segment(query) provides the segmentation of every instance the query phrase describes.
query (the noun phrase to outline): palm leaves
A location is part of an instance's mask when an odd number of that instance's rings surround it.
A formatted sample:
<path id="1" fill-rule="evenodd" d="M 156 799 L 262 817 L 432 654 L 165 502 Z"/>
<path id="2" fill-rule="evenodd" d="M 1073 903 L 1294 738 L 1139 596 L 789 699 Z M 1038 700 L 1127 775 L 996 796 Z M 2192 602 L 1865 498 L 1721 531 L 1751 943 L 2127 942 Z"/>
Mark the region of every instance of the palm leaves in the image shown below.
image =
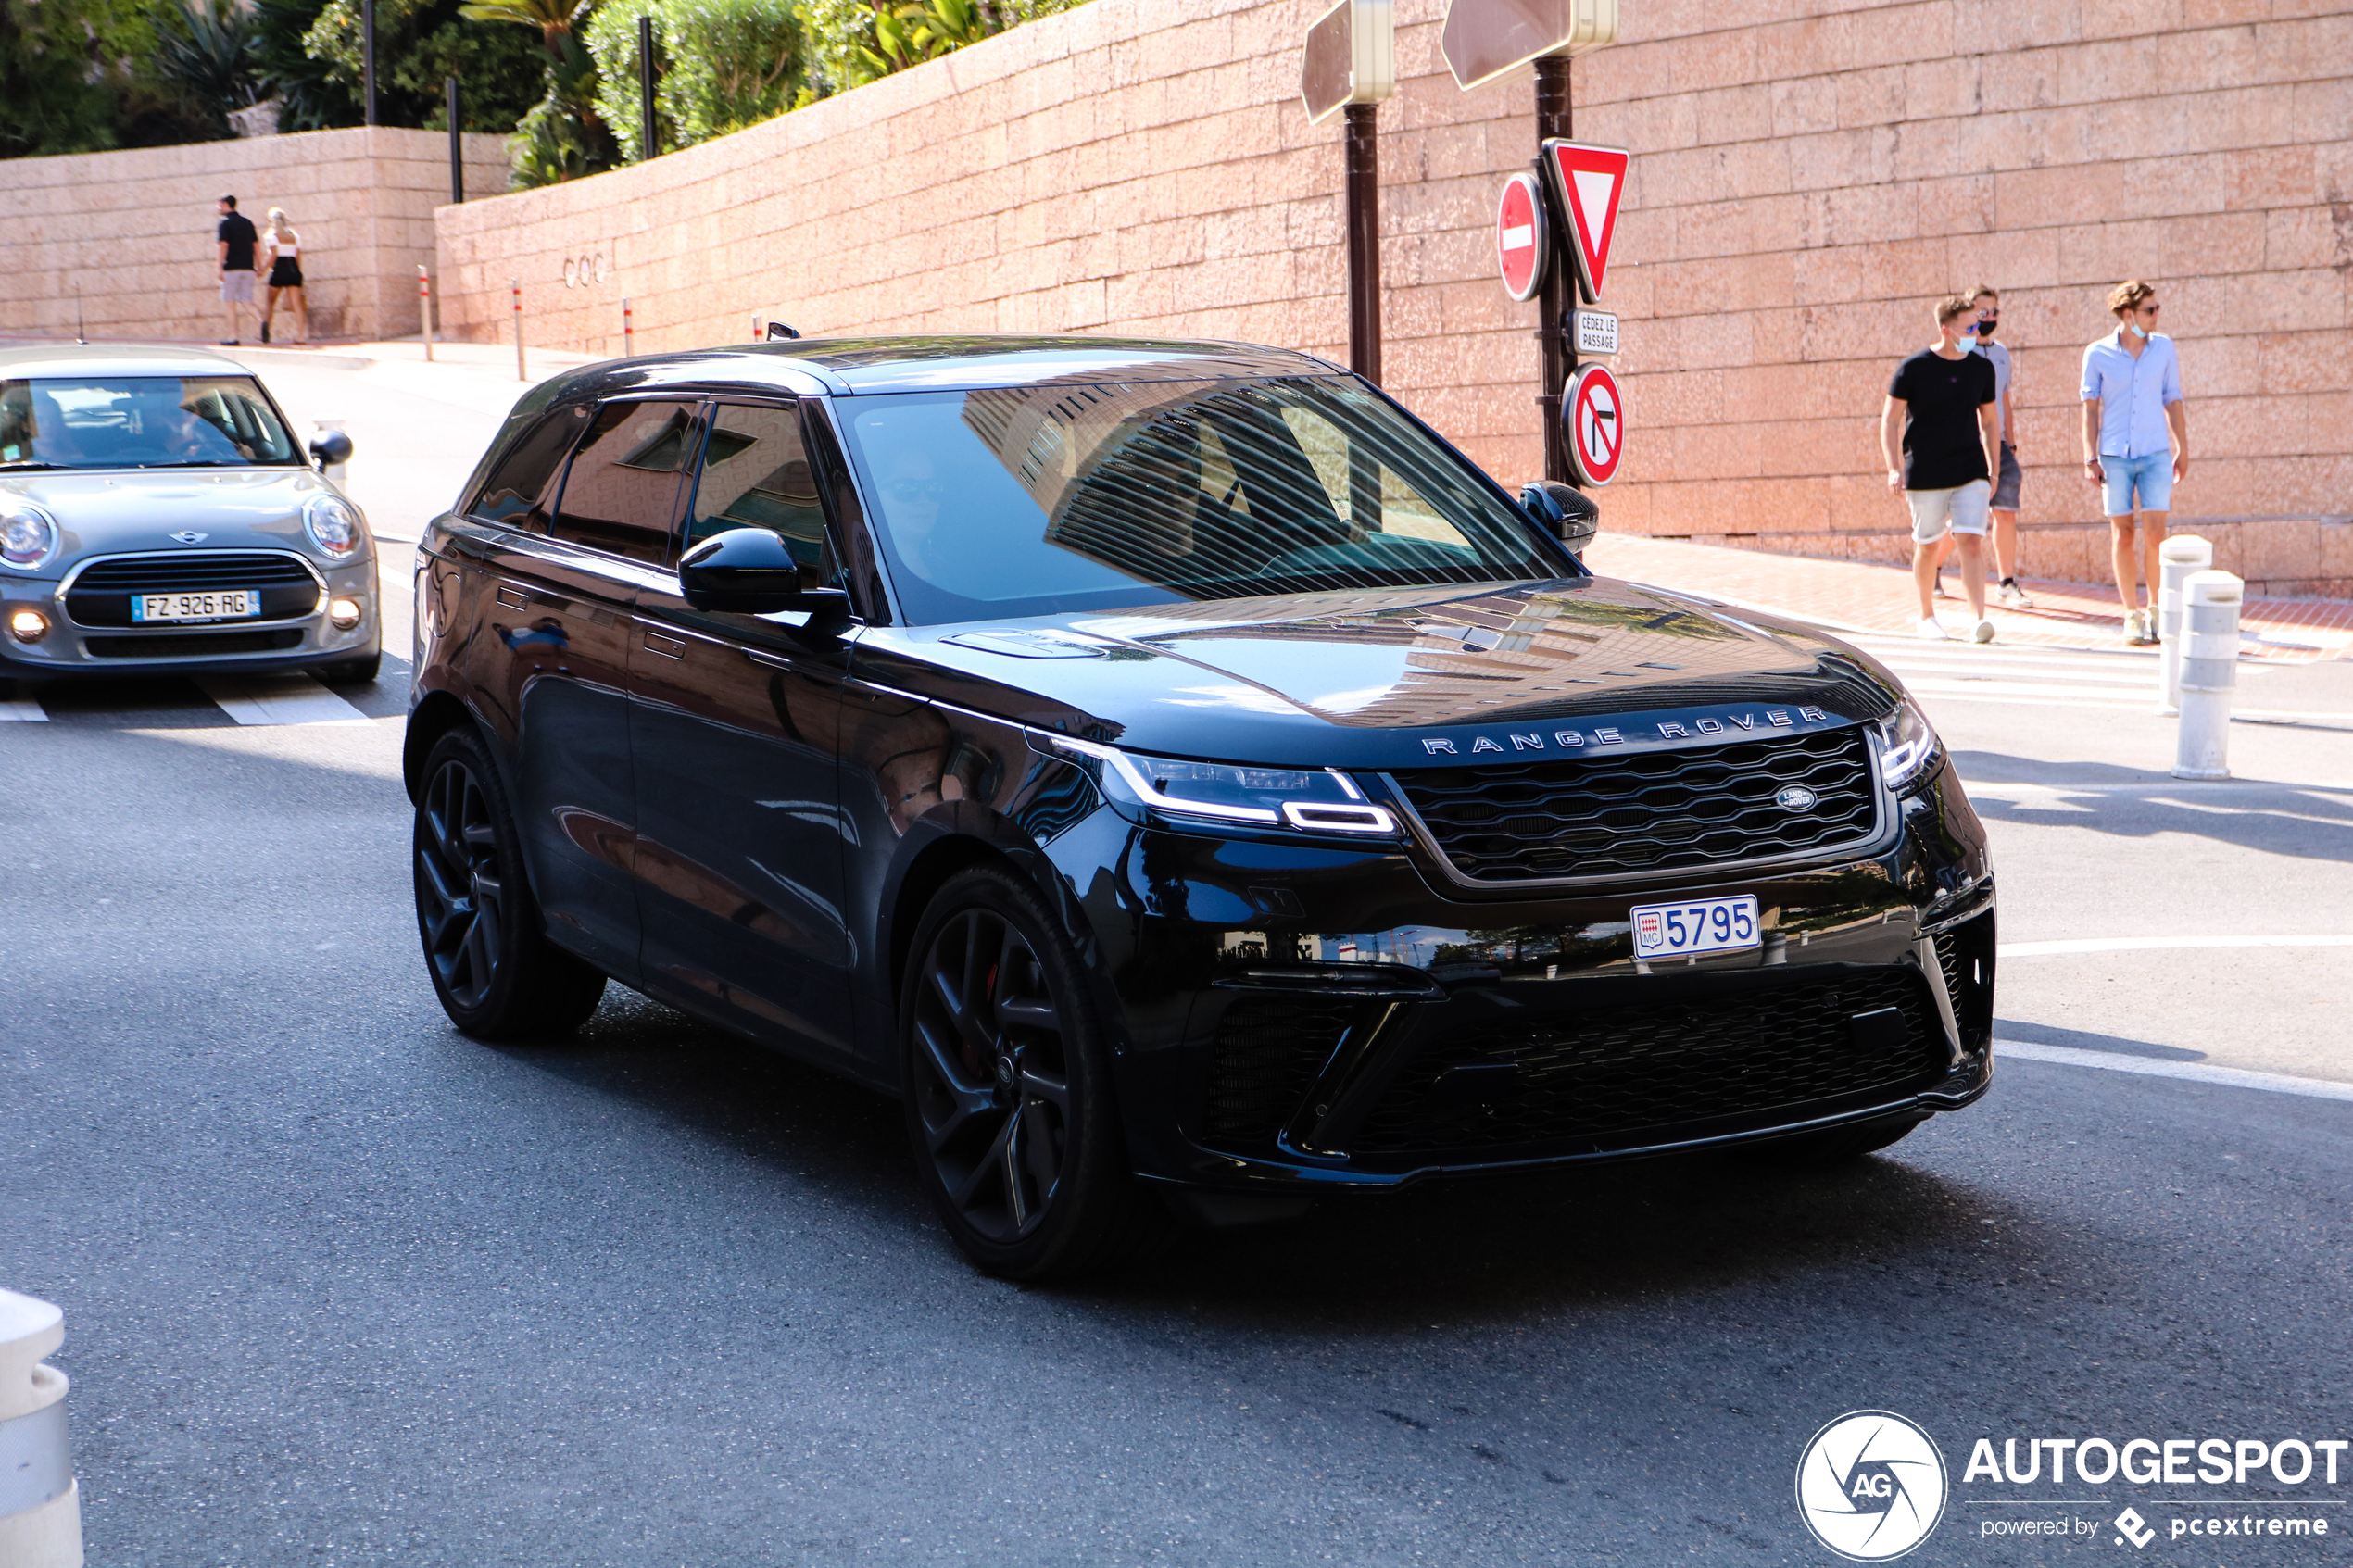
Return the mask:
<path id="1" fill-rule="evenodd" d="M 211 114 L 225 116 L 226 111 L 254 104 L 261 95 L 247 11 L 233 0 L 180 0 L 180 4 L 163 8 L 157 31 L 157 66 L 162 74 L 182 85 Z"/>
<path id="2" fill-rule="evenodd" d="M 572 32 L 595 0 L 476 0 L 459 6 L 459 15 L 470 20 L 502 21 L 537 28 L 541 32 L 543 44 L 551 55 L 562 57 L 561 40 Z"/>

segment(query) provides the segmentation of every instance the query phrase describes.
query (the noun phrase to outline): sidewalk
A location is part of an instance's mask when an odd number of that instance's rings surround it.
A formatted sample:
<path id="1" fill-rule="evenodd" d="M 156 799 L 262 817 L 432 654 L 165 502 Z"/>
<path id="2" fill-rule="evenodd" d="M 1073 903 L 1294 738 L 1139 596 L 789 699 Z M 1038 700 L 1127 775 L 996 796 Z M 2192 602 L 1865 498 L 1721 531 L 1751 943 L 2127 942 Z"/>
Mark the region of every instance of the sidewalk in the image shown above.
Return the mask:
<path id="1" fill-rule="evenodd" d="M 1907 568 L 1802 558 L 1604 532 L 1585 553 L 1586 563 L 1598 572 L 1795 616 L 1838 631 L 1910 637 L 1918 625 L 1916 589 Z M 1996 646 L 2110 648 L 2121 646 L 2121 611 L 2114 587 L 2027 580 L 2023 583 L 2037 605 L 2033 610 L 2005 609 L 1993 604 L 1989 587 L 1988 614 L 1997 629 Z M 2242 657 L 2292 663 L 2353 658 L 2353 603 L 2321 600 L 2249 599 L 2242 615 Z M 1967 605 L 1959 600 L 1939 606 L 1950 630 L 1962 627 Z M 1947 589 L 1957 593 L 1957 575 L 1948 569 Z"/>

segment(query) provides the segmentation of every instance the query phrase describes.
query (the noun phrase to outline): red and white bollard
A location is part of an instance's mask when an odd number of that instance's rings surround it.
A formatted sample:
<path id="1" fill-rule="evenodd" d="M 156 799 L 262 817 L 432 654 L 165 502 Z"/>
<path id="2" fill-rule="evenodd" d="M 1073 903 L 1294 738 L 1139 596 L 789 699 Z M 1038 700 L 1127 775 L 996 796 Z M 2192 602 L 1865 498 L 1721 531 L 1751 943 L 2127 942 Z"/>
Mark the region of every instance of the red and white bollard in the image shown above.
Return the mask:
<path id="1" fill-rule="evenodd" d="M 524 359 L 522 297 L 519 279 L 510 279 L 510 285 L 517 374 L 519 382 L 527 380 Z"/>
<path id="2" fill-rule="evenodd" d="M 0 1288 L 0 1563 L 11 1568 L 82 1568 L 84 1562 L 77 1483 L 73 1474 L 65 1399 L 70 1384 L 64 1374 L 40 1361 L 61 1344 L 64 1335 L 61 1310 L 47 1302 Z"/>
<path id="3" fill-rule="evenodd" d="M 634 357 L 634 316 L 631 300 L 625 295 L 622 303 L 623 324 L 624 357 Z"/>
<path id="4" fill-rule="evenodd" d="M 417 266 L 418 291 L 425 361 L 430 362 L 434 360 L 434 337 L 432 304 L 427 268 L 422 263 Z"/>
<path id="5" fill-rule="evenodd" d="M 2179 684 L 2180 718 L 2174 776 L 2186 779 L 2227 780 L 2228 723 L 2239 649 L 2239 623 L 2244 596 L 2244 582 L 2227 571 L 2207 571 L 2189 575 L 2183 583 L 2183 622 Z"/>

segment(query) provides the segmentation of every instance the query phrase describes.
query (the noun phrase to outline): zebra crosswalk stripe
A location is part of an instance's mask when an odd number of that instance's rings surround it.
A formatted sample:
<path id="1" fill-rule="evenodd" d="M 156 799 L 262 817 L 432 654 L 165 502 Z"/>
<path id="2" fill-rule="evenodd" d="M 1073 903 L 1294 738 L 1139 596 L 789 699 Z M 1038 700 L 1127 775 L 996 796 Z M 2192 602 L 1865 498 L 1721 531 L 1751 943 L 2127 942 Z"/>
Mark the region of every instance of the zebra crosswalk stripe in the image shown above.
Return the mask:
<path id="1" fill-rule="evenodd" d="M 26 698 L 0 699 L 0 721 L 46 721 L 49 716 L 38 701 Z"/>
<path id="2" fill-rule="evenodd" d="M 371 722 L 359 709 L 315 680 L 304 675 L 272 677 L 205 677 L 196 684 L 224 712 L 242 725 L 365 725 Z"/>

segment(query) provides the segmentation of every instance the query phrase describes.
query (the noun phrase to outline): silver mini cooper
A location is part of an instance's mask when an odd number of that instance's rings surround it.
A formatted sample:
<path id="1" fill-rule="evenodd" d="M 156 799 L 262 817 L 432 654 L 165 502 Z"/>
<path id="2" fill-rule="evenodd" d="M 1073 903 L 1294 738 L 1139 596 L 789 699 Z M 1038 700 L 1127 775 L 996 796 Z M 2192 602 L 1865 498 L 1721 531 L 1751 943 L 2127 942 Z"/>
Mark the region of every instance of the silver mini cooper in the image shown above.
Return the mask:
<path id="1" fill-rule="evenodd" d="M 72 676 L 309 670 L 336 684 L 373 681 L 382 652 L 375 550 L 361 513 L 322 470 L 349 458 L 348 437 L 330 432 L 303 450 L 283 414 L 250 370 L 229 358 L 195 349 L 65 346 L 0 350 L 0 680 Z"/>

